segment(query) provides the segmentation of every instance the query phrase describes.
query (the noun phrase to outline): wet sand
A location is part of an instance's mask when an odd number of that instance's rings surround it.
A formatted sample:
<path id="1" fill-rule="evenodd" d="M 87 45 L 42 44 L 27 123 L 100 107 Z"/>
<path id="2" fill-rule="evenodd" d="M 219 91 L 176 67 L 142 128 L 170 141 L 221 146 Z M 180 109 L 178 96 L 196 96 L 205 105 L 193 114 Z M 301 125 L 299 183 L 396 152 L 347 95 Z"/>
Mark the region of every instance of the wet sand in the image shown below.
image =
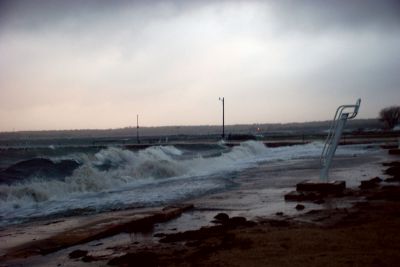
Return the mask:
<path id="1" fill-rule="evenodd" d="M 284 202 L 283 195 L 294 189 L 295 183 L 307 179 L 318 179 L 318 164 L 314 161 L 293 161 L 288 165 L 278 164 L 274 166 L 266 164 L 241 174 L 233 180 L 238 184 L 234 189 L 189 201 L 195 208 L 184 212 L 179 218 L 162 223 L 153 222 L 148 229 L 139 231 L 125 231 L 105 238 L 93 240 L 43 255 L 30 255 L 26 258 L 5 256 L 11 249 L 32 239 L 40 240 L 53 236 L 55 229 L 60 232 L 82 225 L 82 220 L 89 221 L 94 218 L 65 218 L 61 220 L 42 222 L 10 228 L 0 232 L 0 248 L 3 255 L 0 266 L 185 266 L 387 266 L 398 266 L 400 246 L 400 196 L 399 183 L 382 183 L 372 189 L 362 190 L 356 189 L 361 181 L 378 176 L 384 179 L 392 176 L 383 173 L 382 163 L 399 160 L 398 156 L 388 155 L 386 150 L 377 153 L 349 158 L 340 158 L 336 160 L 331 173 L 333 178 L 346 180 L 348 186 L 354 190 L 346 198 L 328 198 L 322 203 L 303 202 L 303 210 L 296 209 L 298 202 Z M 216 222 L 212 222 L 218 213 L 224 213 L 228 219 Z M 109 213 L 96 216 L 112 217 Z"/>

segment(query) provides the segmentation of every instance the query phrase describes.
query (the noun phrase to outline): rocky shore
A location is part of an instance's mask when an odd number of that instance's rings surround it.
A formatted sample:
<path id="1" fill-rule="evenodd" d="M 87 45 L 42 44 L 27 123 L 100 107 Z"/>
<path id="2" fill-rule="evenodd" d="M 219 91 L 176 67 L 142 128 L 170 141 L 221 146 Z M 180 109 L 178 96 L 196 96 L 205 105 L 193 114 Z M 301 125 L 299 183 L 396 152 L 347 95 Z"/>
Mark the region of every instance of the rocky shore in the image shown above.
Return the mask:
<path id="1" fill-rule="evenodd" d="M 317 199 L 297 199 L 293 206 L 302 212 L 295 215 L 280 211 L 274 215 L 265 217 L 261 216 L 250 218 L 222 211 L 215 211 L 206 226 L 190 230 L 154 231 L 156 225 L 182 214 L 191 209 L 192 205 L 187 205 L 159 210 L 155 209 L 139 212 L 127 211 L 116 213 L 101 214 L 94 218 L 83 218 L 71 220 L 44 223 L 23 230 L 32 232 L 28 237 L 31 241 L 14 239 L 12 244 L 4 251 L 0 259 L 0 266 L 324 266 L 398 266 L 400 258 L 400 162 L 397 155 L 391 153 L 386 162 L 380 163 L 382 176 L 371 176 L 360 183 L 358 188 L 345 189 L 342 193 L 331 195 L 318 195 Z M 2 231 L 0 237 L 3 243 L 11 242 L 13 237 L 17 236 L 17 231 Z M 324 209 L 309 208 L 325 202 Z M 126 242 L 122 242 L 123 236 L 131 238 Z M 238 196 L 239 202 L 247 200 Z M 194 207 L 203 201 L 199 200 Z M 337 205 L 344 202 L 348 204 Z"/>
<path id="2" fill-rule="evenodd" d="M 374 178 L 360 185 L 360 189 L 352 191 L 353 197 L 357 200 L 351 208 L 336 208 L 316 211 L 312 210 L 299 217 L 287 217 L 279 212 L 276 219 L 268 219 L 257 221 L 249 221 L 242 217 L 230 217 L 226 214 L 222 213 L 216 215 L 215 220 L 216 225 L 197 230 L 165 235 L 161 235 L 160 243 L 152 247 L 127 247 L 113 248 L 123 250 L 125 254 L 118 257 L 114 257 L 108 261 L 108 265 L 117 266 L 134 266 L 138 264 L 144 266 L 398 266 L 400 259 L 400 188 L 398 181 L 400 171 L 399 162 L 385 163 L 389 167 L 386 171 L 394 176 L 385 180 L 393 185 L 380 185 L 381 180 Z"/>

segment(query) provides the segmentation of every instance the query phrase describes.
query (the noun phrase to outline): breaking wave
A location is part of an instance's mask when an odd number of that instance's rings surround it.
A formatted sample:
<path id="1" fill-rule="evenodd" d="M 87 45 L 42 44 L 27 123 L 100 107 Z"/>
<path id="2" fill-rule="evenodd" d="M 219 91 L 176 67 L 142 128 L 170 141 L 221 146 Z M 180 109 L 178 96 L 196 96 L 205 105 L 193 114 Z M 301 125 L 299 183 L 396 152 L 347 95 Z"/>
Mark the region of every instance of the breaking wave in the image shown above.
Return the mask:
<path id="1" fill-rule="evenodd" d="M 220 174 L 239 170 L 252 166 L 259 162 L 284 160 L 319 156 L 322 148 L 322 143 L 314 143 L 289 147 L 269 148 L 260 142 L 248 141 L 232 148 L 227 151 L 226 147 L 220 151 L 219 156 L 205 157 L 200 153 L 194 152 L 188 156 L 187 153 L 173 146 L 156 146 L 137 151 L 132 151 L 115 147 L 104 149 L 91 156 L 87 155 L 82 156 L 79 164 L 70 175 L 62 178 L 36 177 L 11 184 L 0 185 L 0 217 L 28 216 L 46 214 L 76 208 L 84 208 L 90 206 L 99 207 L 113 203 L 118 203 L 150 205 L 159 201 L 167 201 L 192 196 L 226 187 L 231 181 Z M 343 154 L 360 153 L 360 148 L 355 150 L 344 150 Z"/>

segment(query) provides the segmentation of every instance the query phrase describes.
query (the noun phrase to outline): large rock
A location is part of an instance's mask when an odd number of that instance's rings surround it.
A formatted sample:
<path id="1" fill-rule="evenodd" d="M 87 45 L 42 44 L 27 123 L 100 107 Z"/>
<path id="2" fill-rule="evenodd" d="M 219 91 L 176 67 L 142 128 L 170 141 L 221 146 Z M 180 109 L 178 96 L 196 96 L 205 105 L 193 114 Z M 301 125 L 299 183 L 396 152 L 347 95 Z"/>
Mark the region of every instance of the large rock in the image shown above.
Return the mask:
<path id="1" fill-rule="evenodd" d="M 218 213 L 214 218 L 217 223 L 224 223 L 228 221 L 230 219 L 228 214 L 224 213 Z"/>
<path id="2" fill-rule="evenodd" d="M 391 167 L 386 170 L 385 173 L 389 175 L 396 176 L 400 176 L 400 167 L 394 166 L 395 167 Z"/>
<path id="3" fill-rule="evenodd" d="M 346 186 L 344 181 L 333 181 L 329 182 L 311 181 L 304 181 L 296 184 L 296 191 L 290 192 L 284 196 L 286 201 L 312 201 L 316 203 L 323 203 L 323 199 L 328 196 L 335 196 L 333 197 L 343 196 L 345 193 Z"/>
<path id="4" fill-rule="evenodd" d="M 400 162 L 398 161 L 394 161 L 392 162 L 388 162 L 382 163 L 383 166 L 392 167 L 400 167 Z"/>
<path id="5" fill-rule="evenodd" d="M 390 155 L 400 155 L 400 149 L 396 148 L 397 149 L 390 149 L 389 152 Z"/>
<path id="6" fill-rule="evenodd" d="M 317 192 L 323 194 L 335 194 L 340 193 L 344 191 L 346 187 L 345 181 L 333 181 L 327 182 L 313 181 L 307 180 L 309 181 L 304 181 L 297 184 L 296 186 L 296 190 L 302 192 Z"/>
<path id="7" fill-rule="evenodd" d="M 361 181 L 361 185 L 359 187 L 362 189 L 368 189 L 375 188 L 379 186 L 380 182 L 382 182 L 382 179 L 378 177 L 374 177 L 376 178 L 373 178 L 369 180 Z"/>
<path id="8" fill-rule="evenodd" d="M 324 195 L 318 192 L 311 192 L 313 191 L 306 192 L 292 191 L 288 193 L 284 195 L 284 197 L 286 201 L 322 201 Z"/>
<path id="9" fill-rule="evenodd" d="M 396 176 L 389 178 L 385 179 L 385 182 L 390 183 L 400 182 L 400 176 Z"/>

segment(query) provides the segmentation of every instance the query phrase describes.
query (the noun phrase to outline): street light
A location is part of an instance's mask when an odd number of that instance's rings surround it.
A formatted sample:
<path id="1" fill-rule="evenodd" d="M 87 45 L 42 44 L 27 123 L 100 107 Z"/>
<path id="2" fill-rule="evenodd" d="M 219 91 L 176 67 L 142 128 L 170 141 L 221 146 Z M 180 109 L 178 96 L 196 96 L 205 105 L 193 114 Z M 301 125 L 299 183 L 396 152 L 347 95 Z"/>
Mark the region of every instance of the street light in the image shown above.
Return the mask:
<path id="1" fill-rule="evenodd" d="M 224 128 L 224 97 L 220 98 L 222 97 L 219 97 L 219 100 L 222 101 L 222 139 L 226 138 L 225 137 Z"/>
<path id="2" fill-rule="evenodd" d="M 137 130 L 137 143 L 139 144 L 140 143 L 139 136 L 139 116 L 137 113 L 137 128 L 136 126 Z"/>

